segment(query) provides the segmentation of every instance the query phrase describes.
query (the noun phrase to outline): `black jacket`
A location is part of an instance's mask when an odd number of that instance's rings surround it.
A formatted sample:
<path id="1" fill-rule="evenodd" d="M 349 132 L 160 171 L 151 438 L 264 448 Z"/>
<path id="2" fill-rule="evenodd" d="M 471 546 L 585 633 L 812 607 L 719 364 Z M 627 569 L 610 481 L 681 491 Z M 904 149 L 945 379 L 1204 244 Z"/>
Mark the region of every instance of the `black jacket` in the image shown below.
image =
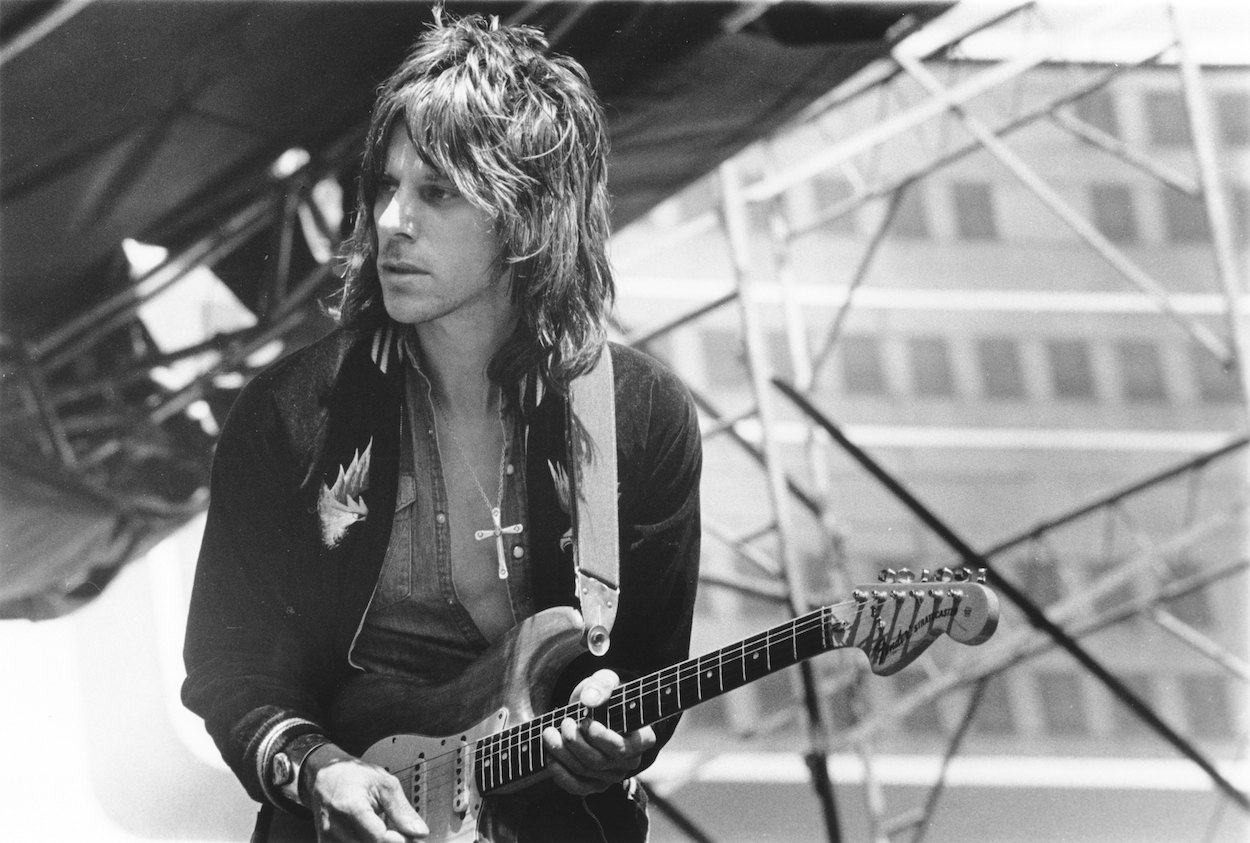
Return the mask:
<path id="1" fill-rule="evenodd" d="M 390 535 L 397 484 L 403 374 L 396 360 L 382 367 L 374 334 L 340 330 L 272 365 L 249 383 L 228 415 L 214 458 L 210 507 L 195 579 L 184 653 L 188 675 L 183 687 L 184 704 L 201 716 L 226 761 L 254 800 L 268 802 L 257 769 L 259 743 L 275 724 L 294 716 L 322 724 L 337 687 L 354 671 L 346 657 L 378 578 Z M 613 667 L 624 677 L 644 674 L 687 658 L 698 567 L 701 449 L 696 411 L 683 385 L 656 361 L 628 348 L 612 346 L 615 379 L 619 484 L 621 600 L 608 656 L 601 660 L 586 655 L 572 663 L 558 692 L 566 695 L 574 682 L 599 667 Z M 549 391 L 536 406 L 525 407 L 532 597 L 537 610 L 560 604 L 576 606 L 571 563 L 559 543 L 570 522 L 560 506 L 547 461 L 565 464 L 563 398 Z M 364 500 L 369 512 L 332 548 L 323 539 L 317 509 L 318 494 L 371 442 L 371 465 Z M 676 717 L 655 726 L 660 745 L 669 739 L 676 724 Z"/>

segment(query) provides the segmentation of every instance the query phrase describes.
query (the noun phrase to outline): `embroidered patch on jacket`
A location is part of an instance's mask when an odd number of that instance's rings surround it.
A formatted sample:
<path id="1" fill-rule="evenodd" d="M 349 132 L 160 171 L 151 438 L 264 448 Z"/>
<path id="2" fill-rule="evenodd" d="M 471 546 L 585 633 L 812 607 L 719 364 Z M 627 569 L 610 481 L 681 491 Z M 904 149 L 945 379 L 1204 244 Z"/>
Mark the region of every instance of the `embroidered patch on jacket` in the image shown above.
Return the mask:
<path id="1" fill-rule="evenodd" d="M 318 501 L 318 508 L 323 542 L 328 549 L 337 546 L 342 540 L 351 525 L 365 518 L 368 514 L 368 509 L 362 497 L 368 486 L 372 438 L 362 453 L 356 450 L 350 464 L 345 468 L 340 465 L 338 477 L 333 486 L 323 485 Z"/>
<path id="2" fill-rule="evenodd" d="M 549 469 L 552 477 L 560 506 L 566 515 L 571 515 L 570 492 L 570 485 L 568 476 L 564 467 L 555 462 L 548 460 Z M 561 538 L 560 545 L 562 551 L 569 551 L 573 544 L 573 529 L 571 525 Z"/>

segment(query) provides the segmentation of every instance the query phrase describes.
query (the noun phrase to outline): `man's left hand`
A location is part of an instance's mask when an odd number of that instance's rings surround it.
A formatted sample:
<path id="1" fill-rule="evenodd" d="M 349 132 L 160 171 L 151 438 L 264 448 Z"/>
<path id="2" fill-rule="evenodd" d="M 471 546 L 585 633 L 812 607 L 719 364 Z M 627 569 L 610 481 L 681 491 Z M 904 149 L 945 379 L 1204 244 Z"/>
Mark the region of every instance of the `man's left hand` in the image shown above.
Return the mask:
<path id="1" fill-rule="evenodd" d="M 600 792 L 632 775 L 642 765 L 642 755 L 656 745 L 656 735 L 650 726 L 621 735 L 589 717 L 579 723 L 567 717 L 557 727 L 548 727 L 541 734 L 550 760 L 549 765 L 556 783 L 567 792 L 578 795 Z M 570 698 L 570 703 L 593 708 L 603 704 L 620 682 L 615 672 L 603 668 L 577 685 Z"/>

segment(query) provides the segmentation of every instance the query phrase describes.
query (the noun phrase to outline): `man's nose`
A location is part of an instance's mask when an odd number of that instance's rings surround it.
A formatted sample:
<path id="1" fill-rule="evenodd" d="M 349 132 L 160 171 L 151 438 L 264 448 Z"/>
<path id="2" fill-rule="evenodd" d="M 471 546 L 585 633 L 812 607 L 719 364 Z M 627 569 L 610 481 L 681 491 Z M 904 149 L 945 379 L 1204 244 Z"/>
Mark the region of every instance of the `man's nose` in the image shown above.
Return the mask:
<path id="1" fill-rule="evenodd" d="M 403 234 L 411 237 L 415 237 L 417 227 L 416 220 L 411 203 L 405 201 L 400 190 L 392 194 L 377 221 L 378 233 L 389 234 Z"/>

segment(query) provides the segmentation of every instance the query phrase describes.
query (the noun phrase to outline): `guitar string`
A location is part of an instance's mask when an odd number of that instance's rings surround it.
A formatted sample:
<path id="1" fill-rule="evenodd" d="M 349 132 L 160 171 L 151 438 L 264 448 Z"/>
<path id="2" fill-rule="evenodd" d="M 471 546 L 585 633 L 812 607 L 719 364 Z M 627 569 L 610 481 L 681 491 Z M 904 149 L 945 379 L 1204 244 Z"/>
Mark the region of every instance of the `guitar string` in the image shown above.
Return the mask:
<path id="1" fill-rule="evenodd" d="M 475 777 L 478 771 L 476 763 L 485 757 L 499 756 L 499 764 L 493 765 L 492 770 L 505 769 L 499 776 L 506 776 L 509 782 L 512 778 L 512 760 L 505 757 L 513 750 L 525 752 L 530 744 L 540 740 L 541 732 L 548 726 L 555 726 L 567 716 L 582 716 L 589 713 L 589 709 L 579 704 L 570 704 L 546 713 L 535 719 L 476 741 L 471 751 Z M 457 749 L 430 757 L 413 765 L 390 772 L 398 775 L 425 765 L 423 775 L 439 771 L 448 764 L 457 763 Z M 773 629 L 762 633 L 766 647 L 775 638 L 777 642 L 787 641 L 796 634 L 814 628 L 813 618 L 809 615 L 803 623 L 800 618 L 789 624 L 791 631 Z M 717 659 L 718 652 L 690 660 L 699 664 L 683 663 L 672 667 L 685 668 L 684 677 L 679 670 L 677 681 L 692 678 Z M 613 703 L 613 698 L 621 695 L 615 692 L 609 699 L 609 708 L 624 711 L 624 701 Z M 744 657 L 747 651 L 741 650 L 742 655 L 721 659 L 722 663 L 731 665 Z M 641 685 L 640 679 L 622 686 L 622 691 L 632 685 Z M 498 781 L 488 782 L 488 786 L 496 786 L 507 782 Z M 539 754 L 545 753 L 545 747 L 539 742 Z M 500 739 L 506 735 L 507 745 Z"/>
<path id="2" fill-rule="evenodd" d="M 607 712 L 617 711 L 624 720 L 627 716 L 626 708 L 631 688 L 640 701 L 644 693 L 651 693 L 661 687 L 661 675 L 670 670 L 677 671 L 673 677 L 662 677 L 665 682 L 682 682 L 695 677 L 718 660 L 722 667 L 745 661 L 747 656 L 761 652 L 777 642 L 783 642 L 823 625 L 826 613 L 850 606 L 868 606 L 864 601 L 844 600 L 757 634 L 734 645 L 663 669 L 652 675 L 625 683 L 609 697 Z M 589 714 L 590 710 L 580 704 L 570 704 L 545 713 L 529 721 L 477 740 L 471 747 L 471 759 L 474 764 L 489 755 L 505 755 L 507 749 L 534 743 L 548 726 L 557 726 L 564 718 Z M 396 776 L 423 766 L 427 772 L 436 771 L 446 764 L 455 763 L 459 750 L 450 750 L 427 758 L 410 766 L 391 771 Z M 748 642 L 753 642 L 752 649 L 747 649 Z M 540 753 L 544 750 L 540 741 Z M 644 690 L 653 685 L 654 689 Z"/>
<path id="3" fill-rule="evenodd" d="M 720 650 L 664 669 L 654 675 L 627 683 L 614 691 L 608 702 L 608 711 L 616 710 L 624 720 L 630 687 L 633 687 L 640 701 L 648 684 L 660 688 L 661 674 L 671 669 L 676 669 L 675 677 L 664 681 L 686 681 L 718 660 L 722 667 L 744 661 L 747 655 L 757 654 L 777 642 L 786 641 L 823 623 L 823 617 L 829 611 L 856 604 L 861 601 L 847 600 L 818 610 Z M 589 715 L 590 710 L 579 704 L 570 704 L 546 713 L 532 720 L 474 741 L 471 753 L 475 777 L 477 773 L 476 763 L 485 757 L 498 755 L 501 763 L 493 766 L 493 770 L 506 766 L 507 781 L 512 780 L 512 761 L 506 758 L 510 750 L 536 742 L 547 726 L 555 726 L 566 717 Z M 402 773 L 423 765 L 430 772 L 455 761 L 455 750 L 437 755 L 395 772 Z M 748 641 L 763 645 L 747 649 Z M 539 755 L 546 748 L 539 742 Z M 491 787 L 507 782 L 495 781 Z"/>
<path id="4" fill-rule="evenodd" d="M 688 681 L 718 660 L 722 668 L 744 662 L 747 656 L 757 654 L 778 642 L 785 642 L 824 623 L 824 616 L 841 608 L 854 605 L 867 606 L 863 601 L 845 600 L 817 610 L 717 651 L 694 658 L 625 684 L 614 691 L 607 702 L 609 717 L 615 710 L 623 721 L 628 717 L 627 708 L 631 690 L 640 702 L 644 694 L 653 693 L 665 683 Z M 506 758 L 511 751 L 538 742 L 539 755 L 546 751 L 540 740 L 541 732 L 549 726 L 555 727 L 566 717 L 581 717 L 592 713 L 587 707 L 574 703 L 552 710 L 524 723 L 476 740 L 470 748 L 471 762 L 477 775 L 477 763 L 490 756 L 499 756 L 500 764 L 494 765 L 492 769 L 506 768 L 507 781 L 512 781 L 512 760 Z M 459 750 L 450 750 L 392 772 L 397 775 L 422 767 L 428 772 L 437 771 L 448 763 L 458 763 L 455 757 Z M 662 675 L 671 670 L 676 671 L 672 678 Z M 492 787 L 508 782 L 496 781 Z M 708 698 L 700 697 L 698 703 Z"/>

